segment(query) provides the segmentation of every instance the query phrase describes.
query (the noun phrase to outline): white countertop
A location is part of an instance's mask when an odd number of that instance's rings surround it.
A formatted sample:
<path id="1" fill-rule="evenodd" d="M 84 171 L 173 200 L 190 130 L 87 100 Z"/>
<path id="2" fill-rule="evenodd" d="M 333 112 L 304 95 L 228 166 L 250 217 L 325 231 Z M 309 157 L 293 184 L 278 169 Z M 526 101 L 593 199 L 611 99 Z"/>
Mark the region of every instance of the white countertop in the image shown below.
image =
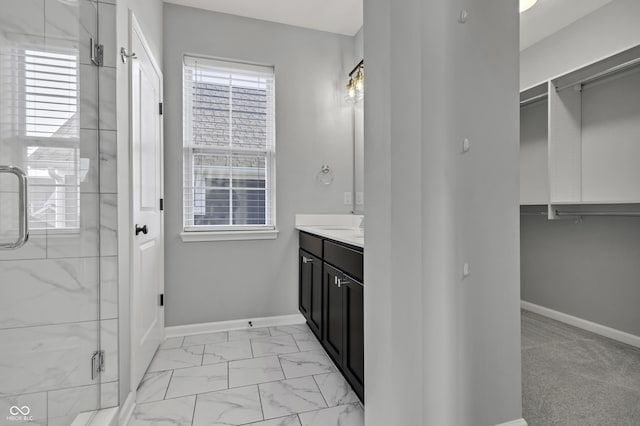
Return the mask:
<path id="1" fill-rule="evenodd" d="M 354 246 L 364 248 L 364 229 L 360 228 L 359 226 L 363 216 L 359 215 L 296 215 L 296 229 L 312 234 Z"/>

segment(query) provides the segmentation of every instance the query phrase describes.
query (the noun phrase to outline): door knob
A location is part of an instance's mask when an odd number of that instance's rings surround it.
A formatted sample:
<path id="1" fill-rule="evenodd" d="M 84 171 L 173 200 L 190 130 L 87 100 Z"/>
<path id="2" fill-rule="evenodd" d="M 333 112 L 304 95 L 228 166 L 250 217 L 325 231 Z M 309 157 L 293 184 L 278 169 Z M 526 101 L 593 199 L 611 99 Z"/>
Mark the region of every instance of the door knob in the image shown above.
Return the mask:
<path id="1" fill-rule="evenodd" d="M 135 235 L 137 236 L 141 233 L 145 234 L 145 236 L 148 232 L 147 226 L 145 225 L 141 227 L 136 224 L 135 229 Z"/>

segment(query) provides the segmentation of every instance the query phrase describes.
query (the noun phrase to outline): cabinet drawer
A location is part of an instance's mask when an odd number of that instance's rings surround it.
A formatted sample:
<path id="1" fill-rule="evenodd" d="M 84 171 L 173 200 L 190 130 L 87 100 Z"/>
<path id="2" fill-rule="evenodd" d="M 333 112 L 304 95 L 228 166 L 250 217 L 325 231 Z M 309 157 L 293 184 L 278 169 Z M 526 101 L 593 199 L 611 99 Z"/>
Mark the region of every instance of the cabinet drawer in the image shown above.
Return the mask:
<path id="1" fill-rule="evenodd" d="M 300 248 L 320 258 L 324 257 L 323 256 L 323 239 L 319 237 L 300 231 L 299 242 Z"/>
<path id="2" fill-rule="evenodd" d="M 362 252 L 330 241 L 324 241 L 324 261 L 340 269 L 347 274 L 360 281 L 363 281 L 363 256 Z"/>

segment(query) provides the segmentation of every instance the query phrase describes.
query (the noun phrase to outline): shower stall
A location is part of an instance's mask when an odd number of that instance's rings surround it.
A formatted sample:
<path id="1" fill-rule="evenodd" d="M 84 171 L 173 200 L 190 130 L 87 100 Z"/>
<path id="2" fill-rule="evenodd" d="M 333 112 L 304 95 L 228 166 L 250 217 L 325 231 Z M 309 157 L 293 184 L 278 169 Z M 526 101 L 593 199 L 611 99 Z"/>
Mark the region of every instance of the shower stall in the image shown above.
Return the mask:
<path id="1" fill-rule="evenodd" d="M 118 405 L 118 265 L 116 233 L 116 46 L 116 6 L 114 0 L 3 0 L 0 4 L 0 426 L 20 424 L 59 426 L 69 426 L 79 413 Z"/>

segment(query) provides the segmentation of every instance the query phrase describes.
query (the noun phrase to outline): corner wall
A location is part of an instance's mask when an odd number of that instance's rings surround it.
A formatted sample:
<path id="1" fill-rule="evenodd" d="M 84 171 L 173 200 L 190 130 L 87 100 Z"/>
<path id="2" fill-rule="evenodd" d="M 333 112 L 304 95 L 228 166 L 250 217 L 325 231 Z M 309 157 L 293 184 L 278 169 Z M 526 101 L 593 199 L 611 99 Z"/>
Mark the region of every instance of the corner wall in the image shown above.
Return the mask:
<path id="1" fill-rule="evenodd" d="M 291 314 L 297 313 L 297 261 L 298 235 L 294 228 L 295 213 L 349 213 L 352 205 L 343 205 L 343 192 L 352 190 L 352 146 L 353 122 L 351 108 L 344 100 L 347 75 L 354 64 L 354 38 L 334 34 L 169 4 L 164 4 L 165 135 L 165 247 L 166 326 Z M 179 235 L 182 230 L 183 171 L 182 94 L 182 58 L 185 53 L 270 65 L 274 65 L 276 74 L 276 126 L 277 226 L 279 233 L 277 240 L 183 243 Z M 329 187 L 316 183 L 316 175 L 325 162 L 335 171 L 335 181 Z"/>
<path id="2" fill-rule="evenodd" d="M 366 425 L 459 425 L 488 426 L 521 419 L 521 396 L 519 251 L 518 22 L 517 3 L 480 0 L 465 3 L 468 13 L 467 24 L 458 23 L 461 5 L 447 0 L 425 1 L 366 0 L 364 42 L 367 73 L 365 100 L 365 174 L 367 225 L 367 243 L 365 247 L 365 281 Z M 470 138 L 471 150 L 463 155 L 461 151 L 463 138 Z M 471 274 L 463 277 L 463 263 L 469 262 Z"/>

